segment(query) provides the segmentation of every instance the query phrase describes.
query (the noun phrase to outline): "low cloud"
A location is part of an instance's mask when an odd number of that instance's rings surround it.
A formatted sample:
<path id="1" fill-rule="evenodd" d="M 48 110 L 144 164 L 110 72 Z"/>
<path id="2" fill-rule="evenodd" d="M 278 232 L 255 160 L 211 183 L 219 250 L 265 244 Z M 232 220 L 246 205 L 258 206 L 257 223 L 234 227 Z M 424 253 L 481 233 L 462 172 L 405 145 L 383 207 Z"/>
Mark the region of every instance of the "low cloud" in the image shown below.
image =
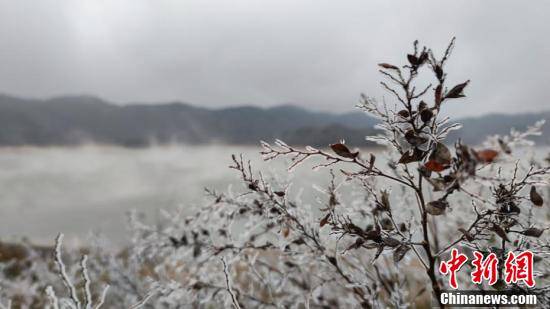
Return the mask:
<path id="1" fill-rule="evenodd" d="M 448 68 L 450 82 L 473 81 L 467 92 L 469 100 L 449 105 L 449 111 L 460 116 L 497 112 L 508 113 L 543 110 L 547 105 L 545 91 L 550 75 L 548 28 L 545 14 L 550 8 L 550 3 L 527 4 L 503 1 L 464 1 L 456 2 L 426 1 L 261 1 L 247 0 L 225 1 L 164 1 L 126 0 L 112 1 L 82 0 L 15 1 L 0 0 L 0 91 L 23 96 L 41 97 L 65 94 L 93 94 L 118 102 L 136 102 L 184 101 L 206 107 L 248 104 L 263 106 L 291 103 L 314 109 L 344 111 L 352 109 L 362 91 L 381 98 L 376 65 L 379 61 L 401 63 L 415 38 L 437 50 L 443 50 L 452 36 L 457 36 L 457 46 Z"/>

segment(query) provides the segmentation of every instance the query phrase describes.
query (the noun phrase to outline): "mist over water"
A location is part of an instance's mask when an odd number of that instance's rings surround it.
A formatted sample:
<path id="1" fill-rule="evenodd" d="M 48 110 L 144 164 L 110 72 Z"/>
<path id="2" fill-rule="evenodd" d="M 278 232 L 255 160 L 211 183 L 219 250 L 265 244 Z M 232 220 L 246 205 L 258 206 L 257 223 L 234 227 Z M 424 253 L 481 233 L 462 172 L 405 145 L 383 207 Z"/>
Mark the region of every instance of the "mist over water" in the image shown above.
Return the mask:
<path id="1" fill-rule="evenodd" d="M 181 208 L 190 214 L 198 207 L 212 201 L 206 197 L 204 188 L 209 188 L 221 192 L 232 191 L 236 193 L 243 192 L 243 186 L 236 171 L 229 168 L 232 154 L 242 154 L 246 160 L 251 160 L 254 170 L 262 172 L 266 179 L 275 176 L 281 181 L 293 182 L 288 193 L 290 199 L 303 201 L 299 204 L 316 209 L 326 202 L 316 188 L 326 188 L 330 180 L 329 169 L 311 170 L 313 166 L 322 162 L 314 160 L 304 164 L 291 173 L 287 173 L 288 158 L 264 162 L 259 153 L 262 148 L 220 145 L 202 146 L 175 145 L 167 146 L 154 146 L 146 148 L 127 148 L 112 146 L 87 145 L 78 147 L 26 147 L 0 148 L 0 241 L 13 241 L 27 238 L 33 243 L 51 245 L 58 232 L 64 232 L 69 245 L 84 245 L 91 232 L 97 233 L 116 245 L 122 244 L 130 240 L 127 227 L 128 213 L 133 210 L 143 213 L 150 222 L 158 221 L 160 209 L 174 210 Z M 379 149 L 364 149 L 360 152 L 366 157 L 370 151 L 377 154 L 377 164 L 383 165 L 385 160 Z M 547 156 L 549 149 L 545 147 L 536 151 L 537 157 Z M 527 150 L 524 157 L 529 158 L 534 154 Z M 345 166 L 334 166 L 335 172 Z M 350 188 L 342 188 L 342 193 Z M 312 216 L 319 215 L 312 211 Z"/>
<path id="2" fill-rule="evenodd" d="M 91 231 L 100 233 L 115 243 L 124 243 L 127 239 L 127 213 L 133 209 L 145 213 L 150 220 L 157 218 L 159 209 L 175 209 L 179 207 L 190 210 L 206 202 L 204 187 L 226 192 L 233 185 L 236 192 L 242 189 L 236 171 L 227 168 L 231 163 L 231 154 L 241 154 L 268 175 L 276 170 L 283 179 L 295 177 L 297 182 L 292 188 L 305 187 L 303 195 L 312 195 L 312 185 L 316 183 L 323 188 L 327 183 L 326 171 L 312 172 L 308 164 L 292 174 L 286 174 L 285 160 L 263 162 L 259 153 L 261 147 L 211 146 L 157 146 L 139 149 L 91 145 L 77 147 L 52 147 L 48 148 L 22 147 L 0 149 L 0 234 L 3 240 L 27 238 L 34 243 L 51 244 L 57 233 L 63 232 L 74 245 L 84 241 Z"/>

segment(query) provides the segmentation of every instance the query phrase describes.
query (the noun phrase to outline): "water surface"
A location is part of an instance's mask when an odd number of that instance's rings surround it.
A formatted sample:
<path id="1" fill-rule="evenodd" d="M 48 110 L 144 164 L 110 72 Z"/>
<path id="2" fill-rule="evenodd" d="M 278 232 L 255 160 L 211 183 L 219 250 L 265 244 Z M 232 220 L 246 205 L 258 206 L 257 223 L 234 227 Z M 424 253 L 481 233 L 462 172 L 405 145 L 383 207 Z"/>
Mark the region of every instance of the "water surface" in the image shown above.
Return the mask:
<path id="1" fill-rule="evenodd" d="M 121 242 L 127 237 L 126 224 L 127 213 L 133 209 L 143 212 L 154 219 L 159 209 L 171 209 L 182 207 L 191 211 L 205 200 L 204 187 L 224 191 L 231 185 L 240 186 L 236 172 L 228 168 L 231 162 L 231 154 L 243 154 L 264 171 L 277 170 L 284 177 L 293 177 L 285 172 L 285 163 L 281 160 L 270 163 L 262 162 L 258 147 L 212 146 L 160 146 L 141 149 L 89 145 L 78 147 L 52 147 L 48 148 L 22 147 L 0 149 L 0 240 L 28 237 L 34 242 L 50 243 L 59 231 L 65 233 L 68 239 L 85 239 L 90 230 L 101 233 L 116 242 Z M 297 171 L 299 181 L 309 188 L 316 182 L 323 186 L 327 183 L 327 177 L 321 177 L 323 172 L 311 172 L 307 166 Z"/>

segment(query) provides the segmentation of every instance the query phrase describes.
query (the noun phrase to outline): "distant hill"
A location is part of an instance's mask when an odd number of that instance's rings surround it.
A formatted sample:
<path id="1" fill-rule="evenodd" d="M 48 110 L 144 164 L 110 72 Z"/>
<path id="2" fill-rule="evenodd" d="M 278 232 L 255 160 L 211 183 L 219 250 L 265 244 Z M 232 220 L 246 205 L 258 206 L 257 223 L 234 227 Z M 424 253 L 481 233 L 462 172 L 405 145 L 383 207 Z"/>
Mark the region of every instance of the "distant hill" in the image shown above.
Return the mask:
<path id="1" fill-rule="evenodd" d="M 547 121 L 543 127 L 543 135 L 532 139 L 542 145 L 546 145 L 550 144 L 550 111 L 544 111 L 539 113 L 507 114 L 490 114 L 478 117 L 466 118 L 457 120 L 463 125 L 462 129 L 454 132 L 448 137 L 452 139 L 461 138 L 468 143 L 475 144 L 482 142 L 487 135 L 500 134 L 509 134 L 511 128 L 522 131 L 536 122 L 543 119 Z"/>
<path id="2" fill-rule="evenodd" d="M 218 109 L 206 109 L 183 103 L 143 104 L 116 105 L 91 96 L 71 96 L 42 100 L 23 99 L 0 94 L 0 146 L 29 145 L 72 145 L 90 141 L 94 142 L 135 147 L 145 146 L 151 143 L 167 143 L 176 142 L 194 144 L 216 143 L 235 144 L 257 144 L 259 140 L 272 140 L 278 137 L 292 144 L 310 144 L 316 146 L 324 146 L 343 138 L 350 144 L 357 146 L 370 146 L 363 137 L 377 133 L 373 128 L 377 121 L 361 112 L 338 114 L 311 111 L 294 106 L 288 105 L 271 108 L 262 108 L 247 106 Z M 550 112 L 535 114 L 509 115 L 491 115 L 478 118 L 469 118 L 460 120 L 465 124 L 464 129 L 453 137 L 461 137 L 469 143 L 478 143 L 483 135 L 509 132 L 510 127 L 523 128 L 539 119 L 550 119 Z M 550 130 L 546 126 L 546 133 Z"/>

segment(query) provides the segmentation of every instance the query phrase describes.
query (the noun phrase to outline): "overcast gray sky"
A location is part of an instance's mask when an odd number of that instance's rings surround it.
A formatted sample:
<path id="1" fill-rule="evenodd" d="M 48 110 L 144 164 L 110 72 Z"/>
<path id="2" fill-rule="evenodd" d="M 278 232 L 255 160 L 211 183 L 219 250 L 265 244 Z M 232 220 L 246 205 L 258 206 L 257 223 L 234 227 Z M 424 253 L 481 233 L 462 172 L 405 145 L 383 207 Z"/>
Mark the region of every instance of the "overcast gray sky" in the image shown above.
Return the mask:
<path id="1" fill-rule="evenodd" d="M 248 104 L 263 106 L 291 103 L 314 109 L 337 111 L 351 110 L 362 92 L 378 97 L 382 96 L 376 62 L 402 63 L 412 41 L 417 39 L 441 52 L 452 36 L 457 36 L 457 45 L 448 67 L 450 83 L 471 79 L 467 100 L 451 103 L 449 108 L 461 116 L 492 112 L 509 113 L 547 109 L 550 80 L 550 1 L 408 1 L 367 1 L 233 0 L 227 1 L 147 0 L 0 0 L 0 92 L 29 97 L 47 97 L 64 94 L 91 94 L 121 103 L 137 101 L 143 102 L 182 101 L 208 107 Z"/>

